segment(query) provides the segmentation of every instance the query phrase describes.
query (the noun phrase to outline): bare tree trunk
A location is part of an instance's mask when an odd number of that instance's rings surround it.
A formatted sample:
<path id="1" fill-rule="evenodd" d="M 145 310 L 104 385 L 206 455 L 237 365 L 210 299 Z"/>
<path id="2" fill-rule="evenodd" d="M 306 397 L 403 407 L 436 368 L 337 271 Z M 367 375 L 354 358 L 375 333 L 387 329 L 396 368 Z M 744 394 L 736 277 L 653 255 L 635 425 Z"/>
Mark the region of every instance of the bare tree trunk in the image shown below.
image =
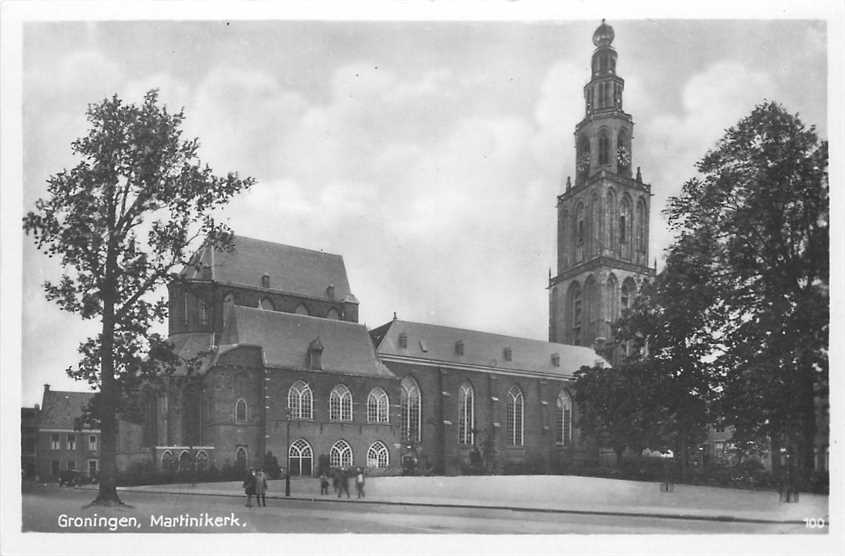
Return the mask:
<path id="1" fill-rule="evenodd" d="M 103 310 L 101 348 L 101 396 L 99 414 L 101 433 L 100 476 L 98 497 L 91 504 L 102 505 L 121 505 L 122 503 L 116 492 L 116 465 L 117 425 L 116 421 L 117 391 L 114 374 L 114 330 L 115 326 L 114 293 L 114 280 L 109 269 L 113 269 L 116 256 L 110 248 L 107 257 L 107 273 L 103 286 Z"/>

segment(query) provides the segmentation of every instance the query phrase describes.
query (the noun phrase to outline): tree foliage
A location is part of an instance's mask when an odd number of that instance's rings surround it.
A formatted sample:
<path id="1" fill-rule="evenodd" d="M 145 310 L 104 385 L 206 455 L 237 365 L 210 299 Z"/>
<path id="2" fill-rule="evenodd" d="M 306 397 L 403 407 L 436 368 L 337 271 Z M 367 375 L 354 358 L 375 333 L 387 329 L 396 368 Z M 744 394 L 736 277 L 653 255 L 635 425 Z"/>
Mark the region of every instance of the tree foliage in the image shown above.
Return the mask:
<path id="1" fill-rule="evenodd" d="M 687 258 L 702 255 L 707 269 L 707 288 L 715 290 L 715 298 L 704 314 L 703 330 L 722 346 L 711 365 L 718 375 L 720 392 L 719 407 L 729 425 L 735 425 L 737 439 L 766 436 L 793 446 L 806 473 L 812 461 L 812 444 L 816 429 L 815 395 L 824 394 L 827 384 L 829 249 L 828 149 L 826 141 L 820 141 L 814 130 L 775 102 L 764 102 L 731 129 L 697 165 L 701 177 L 686 182 L 679 196 L 671 198 L 667 209 L 670 225 L 680 238 L 676 245 Z"/>
<path id="2" fill-rule="evenodd" d="M 87 108 L 88 133 L 72 142 L 72 153 L 80 159 L 77 165 L 54 174 L 47 180 L 47 193 L 23 219 L 24 230 L 33 236 L 37 249 L 60 260 L 63 272 L 59 280 L 44 282 L 45 295 L 62 309 L 102 323 L 101 334 L 80 344 L 80 362 L 66 370 L 70 376 L 99 388 L 93 407 L 102 427 L 100 501 L 118 501 L 114 488 L 117 411 L 130 409 L 139 383 L 180 362 L 165 339 L 149 329 L 168 315 L 166 299 L 151 297 L 157 288 L 177 277 L 175 270 L 191 263 L 190 256 L 201 239 L 224 249 L 232 244 L 232 230 L 214 218 L 215 212 L 227 204 L 234 195 L 252 186 L 252 178 L 241 179 L 234 172 L 220 178 L 198 160 L 199 140 L 182 138 L 183 111 L 172 113 L 158 103 L 157 91 L 151 90 L 140 105 L 126 104 L 117 95 Z"/>

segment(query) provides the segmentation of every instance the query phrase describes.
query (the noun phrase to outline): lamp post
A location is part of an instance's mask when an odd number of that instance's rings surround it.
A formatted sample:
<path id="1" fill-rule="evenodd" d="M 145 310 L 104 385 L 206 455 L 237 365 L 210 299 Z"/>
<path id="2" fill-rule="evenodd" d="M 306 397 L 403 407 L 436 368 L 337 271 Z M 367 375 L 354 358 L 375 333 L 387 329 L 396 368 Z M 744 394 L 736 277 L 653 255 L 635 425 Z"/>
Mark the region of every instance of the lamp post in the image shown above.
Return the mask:
<path id="1" fill-rule="evenodd" d="M 286 413 L 286 445 L 285 456 L 287 458 L 285 469 L 285 496 L 290 498 L 290 472 L 289 468 L 290 460 L 289 456 L 290 446 L 290 428 L 292 412 L 291 413 L 291 408 L 287 408 Z"/>

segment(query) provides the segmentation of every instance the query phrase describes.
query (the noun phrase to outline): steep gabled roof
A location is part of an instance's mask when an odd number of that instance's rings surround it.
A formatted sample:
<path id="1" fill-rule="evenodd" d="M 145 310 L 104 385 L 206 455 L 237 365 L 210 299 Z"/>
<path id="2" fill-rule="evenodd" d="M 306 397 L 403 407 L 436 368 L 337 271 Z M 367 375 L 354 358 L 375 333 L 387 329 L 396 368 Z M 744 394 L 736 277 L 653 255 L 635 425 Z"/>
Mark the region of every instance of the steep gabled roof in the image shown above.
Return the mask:
<path id="1" fill-rule="evenodd" d="M 39 422 L 40 428 L 51 429 L 74 429 L 78 426 L 84 410 L 95 394 L 91 392 L 57 391 L 51 390 L 45 390 L 43 394 L 42 406 L 40 411 Z"/>
<path id="2" fill-rule="evenodd" d="M 267 275 L 269 279 L 269 289 L 312 298 L 357 302 L 350 289 L 342 256 L 235 235 L 233 251 L 212 250 L 206 246 L 197 254 L 200 264 L 205 268 L 199 271 L 193 267 L 185 267 L 181 273 L 185 278 L 211 280 L 223 284 L 256 288 L 262 288 L 262 276 Z M 333 285 L 333 293 L 328 293 Z"/>
<path id="3" fill-rule="evenodd" d="M 569 378 L 583 366 L 593 366 L 599 363 L 609 366 L 592 348 L 547 342 L 543 341 L 451 327 L 399 320 L 394 320 L 371 331 L 378 355 L 385 358 L 395 357 L 446 365 L 478 367 L 489 370 L 499 370 Z M 401 347 L 399 339 L 403 333 L 406 338 L 406 347 Z M 462 355 L 457 352 L 456 345 L 460 341 L 462 345 Z M 553 358 L 556 354 L 560 366 L 553 365 Z M 505 350 L 509 350 L 510 360 L 505 357 Z"/>
<path id="4" fill-rule="evenodd" d="M 262 347 L 265 366 L 270 367 L 308 370 L 308 348 L 316 339 L 323 348 L 321 357 L 322 369 L 314 372 L 321 372 L 387 378 L 396 378 L 378 359 L 366 328 L 360 324 L 291 313 L 276 312 L 241 306 L 232 306 L 219 341 L 221 351 L 230 349 L 234 345 Z"/>

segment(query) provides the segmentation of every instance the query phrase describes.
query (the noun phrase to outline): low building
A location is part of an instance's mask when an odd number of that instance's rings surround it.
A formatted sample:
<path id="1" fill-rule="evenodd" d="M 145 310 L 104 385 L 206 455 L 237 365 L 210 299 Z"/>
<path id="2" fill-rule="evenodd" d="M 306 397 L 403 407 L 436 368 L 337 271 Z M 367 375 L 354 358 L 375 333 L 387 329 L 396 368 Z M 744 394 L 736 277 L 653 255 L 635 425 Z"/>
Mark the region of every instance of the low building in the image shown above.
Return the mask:
<path id="1" fill-rule="evenodd" d="M 97 476 L 99 469 L 100 443 L 100 431 L 84 425 L 82 419 L 83 413 L 94 394 L 85 392 L 59 391 L 51 390 L 49 384 L 45 384 L 39 418 L 36 447 L 37 455 L 37 474 L 42 481 L 57 480 L 62 471 L 75 471 L 92 478 Z"/>

